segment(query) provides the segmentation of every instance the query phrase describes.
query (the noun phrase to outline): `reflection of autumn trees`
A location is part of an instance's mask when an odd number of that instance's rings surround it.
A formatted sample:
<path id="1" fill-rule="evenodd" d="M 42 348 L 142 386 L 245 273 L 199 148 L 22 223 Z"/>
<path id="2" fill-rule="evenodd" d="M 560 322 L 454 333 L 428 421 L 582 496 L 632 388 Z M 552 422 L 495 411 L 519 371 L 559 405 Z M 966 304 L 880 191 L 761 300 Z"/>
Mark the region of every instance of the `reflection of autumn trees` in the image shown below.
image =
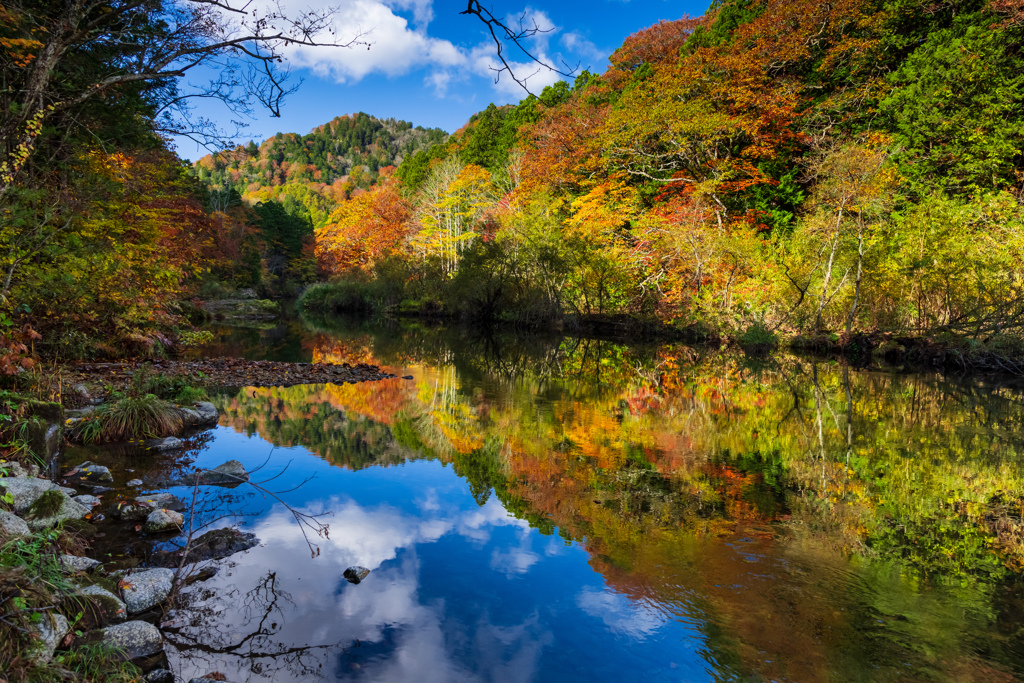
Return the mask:
<path id="1" fill-rule="evenodd" d="M 1017 392 L 933 377 L 860 372 L 791 358 L 755 366 L 735 356 L 712 354 L 702 358 L 686 347 L 627 347 L 607 342 L 562 339 L 511 350 L 498 339 L 445 341 L 436 332 L 407 330 L 382 341 L 369 335 L 333 340 L 321 336 L 315 354 L 322 359 L 396 362 L 417 378 L 368 384 L 245 390 L 221 405 L 229 425 L 283 445 L 301 444 L 335 464 L 355 468 L 427 457 L 451 464 L 481 504 L 495 494 L 509 512 L 541 530 L 579 541 L 611 586 L 634 599 L 686 606 L 697 595 L 722 622 L 708 634 L 747 665 L 799 680 L 827 680 L 830 664 L 842 658 L 858 669 L 857 654 L 846 650 L 855 630 L 874 626 L 879 615 L 910 614 L 917 637 L 958 658 L 954 634 L 966 626 L 935 625 L 917 611 L 917 580 L 954 581 L 970 584 L 971 619 L 991 619 L 986 597 L 992 583 L 1020 565 L 1020 517 L 1012 508 L 1024 498 L 1024 484 L 1015 464 L 1022 451 L 1024 410 Z M 836 589 L 851 580 L 848 556 L 867 567 L 897 567 L 868 574 L 871 585 Z M 911 656 L 894 644 L 881 650 L 896 659 Z M 782 571 L 789 577 L 782 583 L 756 577 Z M 786 593 L 795 583 L 807 594 L 797 599 Z M 974 662 L 943 663 L 973 671 Z"/>

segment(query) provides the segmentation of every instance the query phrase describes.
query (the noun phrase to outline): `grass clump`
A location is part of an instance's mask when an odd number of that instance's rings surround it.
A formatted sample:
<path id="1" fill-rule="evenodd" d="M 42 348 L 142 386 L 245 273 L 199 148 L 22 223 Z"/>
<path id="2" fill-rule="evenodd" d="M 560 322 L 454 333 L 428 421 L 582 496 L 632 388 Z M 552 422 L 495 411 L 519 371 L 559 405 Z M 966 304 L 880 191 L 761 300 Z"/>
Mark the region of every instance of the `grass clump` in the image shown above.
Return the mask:
<path id="1" fill-rule="evenodd" d="M 208 399 L 208 395 L 205 389 L 195 385 L 185 378 L 169 376 L 162 373 L 154 373 L 151 366 L 147 364 L 136 369 L 132 377 L 132 381 L 127 390 L 127 395 L 135 397 L 142 397 L 150 395 L 178 404 L 189 404 Z"/>
<path id="2" fill-rule="evenodd" d="M 113 402 L 101 404 L 92 414 L 76 424 L 76 434 L 84 443 L 99 443 L 111 441 L 122 441 L 167 436 L 175 433 L 182 427 L 182 419 L 175 407 L 166 401 L 152 394 L 141 396 L 124 396 Z"/>

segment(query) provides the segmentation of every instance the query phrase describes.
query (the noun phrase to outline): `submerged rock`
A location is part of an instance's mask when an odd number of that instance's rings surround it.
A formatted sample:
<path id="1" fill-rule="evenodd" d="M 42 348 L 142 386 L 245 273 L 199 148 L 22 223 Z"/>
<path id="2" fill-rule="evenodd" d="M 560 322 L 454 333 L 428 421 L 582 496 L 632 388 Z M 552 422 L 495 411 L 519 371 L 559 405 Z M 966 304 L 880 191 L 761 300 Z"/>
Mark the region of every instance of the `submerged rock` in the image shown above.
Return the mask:
<path id="1" fill-rule="evenodd" d="M 143 679 L 148 683 L 175 683 L 175 679 L 173 673 L 166 669 L 157 669 L 147 674 Z"/>
<path id="2" fill-rule="evenodd" d="M 109 483 L 113 481 L 113 477 L 109 469 L 106 466 L 96 465 L 88 461 L 74 468 L 65 475 L 65 477 L 77 483 Z"/>
<path id="3" fill-rule="evenodd" d="M 353 566 L 346 569 L 343 574 L 344 578 L 352 584 L 358 584 L 367 577 L 371 570 L 361 566 Z"/>
<path id="4" fill-rule="evenodd" d="M 184 518 L 182 514 L 174 511 L 163 509 L 158 509 L 149 514 L 143 526 L 143 530 L 147 533 L 158 533 L 170 531 L 177 532 L 183 528 L 184 524 Z"/>
<path id="5" fill-rule="evenodd" d="M 106 624 L 124 621 L 127 617 L 126 605 L 117 596 L 97 585 L 93 585 L 82 589 L 81 594 L 88 597 L 98 611 L 101 624 Z"/>
<path id="6" fill-rule="evenodd" d="M 143 485 L 143 480 L 139 479 L 132 479 L 127 482 L 126 485 L 132 487 L 139 487 Z"/>
<path id="7" fill-rule="evenodd" d="M 77 572 L 90 571 L 102 563 L 94 559 L 66 554 L 60 557 L 59 561 L 64 570 L 68 572 Z"/>
<path id="8" fill-rule="evenodd" d="M 71 499 L 87 508 L 92 508 L 101 503 L 100 499 L 94 495 L 82 494 L 83 495 L 73 496 Z"/>
<path id="9" fill-rule="evenodd" d="M 52 661 L 55 649 L 60 642 L 70 630 L 69 622 L 63 615 L 44 612 L 40 620 L 30 624 L 29 628 L 36 637 L 28 649 L 28 657 L 37 664 L 45 664 Z"/>
<path id="10" fill-rule="evenodd" d="M 224 558 L 239 552 L 247 550 L 259 544 L 259 540 L 254 534 L 241 532 L 236 529 L 228 527 L 209 531 L 194 539 L 186 561 L 192 563 L 208 560 L 215 560 Z M 179 566 L 185 553 L 184 549 L 172 551 L 163 551 L 153 554 L 152 563 L 166 567 L 175 567 Z"/>
<path id="11" fill-rule="evenodd" d="M 161 493 L 152 495 L 136 497 L 133 501 L 121 502 L 112 510 L 112 514 L 125 520 L 133 520 L 146 518 L 157 509 L 171 510 L 177 512 L 184 510 L 186 506 L 182 500 L 169 493 Z"/>
<path id="12" fill-rule="evenodd" d="M 156 568 L 130 574 L 122 578 L 119 584 L 125 604 L 129 614 L 135 614 L 160 604 L 166 599 L 172 590 L 174 573 L 171 569 L 163 568 Z"/>
<path id="13" fill-rule="evenodd" d="M 102 629 L 102 642 L 106 645 L 122 650 L 124 659 L 135 659 L 155 654 L 161 651 L 163 647 L 163 639 L 158 629 L 152 624 L 142 621 L 130 621 Z"/>
<path id="14" fill-rule="evenodd" d="M 16 515 L 4 510 L 0 510 L 0 530 L 6 537 L 17 537 L 29 535 L 30 530 L 26 522 Z"/>
<path id="15" fill-rule="evenodd" d="M 212 485 L 230 487 L 249 481 L 249 475 L 245 470 L 243 464 L 236 460 L 231 460 L 211 470 L 200 470 L 189 474 L 176 481 L 173 485 L 194 486 L 197 482 L 201 485 Z"/>
<path id="16" fill-rule="evenodd" d="M 181 449 L 185 446 L 183 441 L 176 437 L 171 436 L 160 439 L 154 439 L 144 442 L 144 447 L 151 451 L 162 452 Z"/>

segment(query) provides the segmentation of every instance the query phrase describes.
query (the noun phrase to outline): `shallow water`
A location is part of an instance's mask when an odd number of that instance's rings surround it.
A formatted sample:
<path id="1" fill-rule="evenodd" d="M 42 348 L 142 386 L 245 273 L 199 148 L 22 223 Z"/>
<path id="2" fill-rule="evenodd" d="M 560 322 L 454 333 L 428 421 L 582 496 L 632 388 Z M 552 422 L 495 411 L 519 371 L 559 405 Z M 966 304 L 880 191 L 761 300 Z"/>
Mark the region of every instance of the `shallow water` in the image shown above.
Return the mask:
<path id="1" fill-rule="evenodd" d="M 220 670 L 230 681 L 1014 681 L 1024 672 L 1019 550 L 1024 404 L 1018 389 L 949 377 L 860 371 L 792 356 L 760 361 L 677 345 L 647 346 L 556 338 L 493 338 L 456 330 L 294 322 L 260 331 L 220 328 L 209 352 L 290 360 L 367 361 L 412 378 L 353 385 L 241 390 L 217 397 L 221 426 L 190 441 L 196 467 L 239 459 L 274 497 L 247 486 L 209 490 L 198 522 L 234 523 L 257 534 L 262 545 L 219 563 L 220 574 L 185 590 L 181 608 L 169 616 L 169 659 L 180 679 Z M 142 474 L 149 482 L 173 467 L 169 458 L 83 450 L 69 452 L 68 465 L 91 457 L 115 464 L 119 481 Z M 101 543 L 110 554 L 144 556 L 151 541 L 108 522 Z M 324 515 L 330 537 L 303 532 L 291 511 Z M 353 564 L 372 570 L 358 586 L 341 576 Z"/>

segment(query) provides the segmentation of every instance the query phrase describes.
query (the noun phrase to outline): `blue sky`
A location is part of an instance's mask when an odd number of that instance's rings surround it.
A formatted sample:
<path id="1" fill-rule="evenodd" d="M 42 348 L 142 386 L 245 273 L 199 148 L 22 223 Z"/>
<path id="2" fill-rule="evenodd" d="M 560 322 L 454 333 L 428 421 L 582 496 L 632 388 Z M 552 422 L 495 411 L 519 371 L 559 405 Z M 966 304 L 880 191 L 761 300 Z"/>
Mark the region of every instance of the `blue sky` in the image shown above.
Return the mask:
<path id="1" fill-rule="evenodd" d="M 305 79 L 298 91 L 285 102 L 279 119 L 262 112 L 250 122 L 244 139 L 262 140 L 278 132 L 305 133 L 339 115 L 361 111 L 382 118 L 392 117 L 452 132 L 489 103 L 517 103 L 526 93 L 505 75 L 496 84 L 490 67 L 497 63 L 494 47 L 478 19 L 458 14 L 467 6 L 465 0 L 281 0 L 287 11 L 297 12 L 308 8 L 337 7 L 336 26 L 341 39 L 364 31 L 371 48 L 307 48 L 288 52 L 293 78 Z M 531 50 L 553 64 L 566 63 L 600 73 L 607 67 L 607 57 L 630 34 L 660 20 L 702 15 L 708 0 L 577 0 L 520 4 L 515 0 L 491 0 L 490 11 L 515 23 L 521 15 L 550 31 L 531 39 Z M 237 117 L 223 108 L 204 103 L 197 113 L 224 124 Z M 193 161 L 207 153 L 192 141 L 177 140 L 178 154 Z M 559 77 L 541 72 L 527 81 L 531 91 L 536 92 Z M 529 76 L 535 69 L 523 66 L 517 73 Z"/>

